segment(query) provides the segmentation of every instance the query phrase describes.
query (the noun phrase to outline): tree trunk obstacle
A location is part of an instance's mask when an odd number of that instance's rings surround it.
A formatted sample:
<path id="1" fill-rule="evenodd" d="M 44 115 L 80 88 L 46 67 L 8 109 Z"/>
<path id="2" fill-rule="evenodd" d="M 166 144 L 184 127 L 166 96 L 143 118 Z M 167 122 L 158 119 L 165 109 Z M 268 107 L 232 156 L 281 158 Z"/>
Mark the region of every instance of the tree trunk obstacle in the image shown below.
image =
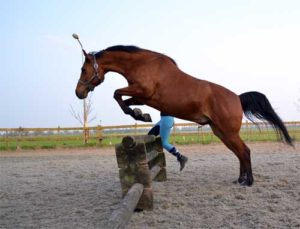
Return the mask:
<path id="1" fill-rule="evenodd" d="M 125 228 L 129 221 L 135 209 L 142 210 L 153 210 L 153 199 L 152 180 L 157 181 L 166 181 L 167 178 L 166 173 L 166 164 L 165 157 L 161 143 L 161 139 L 151 135 L 146 135 L 144 136 L 128 136 L 124 137 L 121 144 L 116 145 L 116 154 L 123 198 L 120 203 L 114 211 L 108 221 L 108 228 Z"/>

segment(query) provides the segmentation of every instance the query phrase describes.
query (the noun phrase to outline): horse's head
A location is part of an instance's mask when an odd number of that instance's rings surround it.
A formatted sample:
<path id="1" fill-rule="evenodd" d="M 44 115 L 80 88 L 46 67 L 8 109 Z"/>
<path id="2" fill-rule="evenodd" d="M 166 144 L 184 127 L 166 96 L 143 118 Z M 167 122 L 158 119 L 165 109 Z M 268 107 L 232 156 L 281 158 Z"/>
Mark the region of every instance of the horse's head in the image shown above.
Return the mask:
<path id="1" fill-rule="evenodd" d="M 85 57 L 85 61 L 81 69 L 81 74 L 76 89 L 76 94 L 79 99 L 83 99 L 86 98 L 89 92 L 94 90 L 94 88 L 104 81 L 104 72 L 101 68 L 97 61 L 96 57 L 96 53 L 87 53 L 83 50 L 84 55 Z"/>
<path id="2" fill-rule="evenodd" d="M 79 99 L 83 99 L 86 98 L 89 92 L 94 90 L 94 88 L 104 81 L 104 72 L 101 68 L 97 61 L 96 54 L 96 52 L 86 53 L 86 51 L 84 50 L 82 45 L 77 34 L 72 34 L 73 38 L 77 40 L 79 43 L 81 47 L 83 53 L 85 57 L 85 61 L 81 69 L 81 73 L 80 78 L 77 84 L 76 90 L 76 94 Z"/>

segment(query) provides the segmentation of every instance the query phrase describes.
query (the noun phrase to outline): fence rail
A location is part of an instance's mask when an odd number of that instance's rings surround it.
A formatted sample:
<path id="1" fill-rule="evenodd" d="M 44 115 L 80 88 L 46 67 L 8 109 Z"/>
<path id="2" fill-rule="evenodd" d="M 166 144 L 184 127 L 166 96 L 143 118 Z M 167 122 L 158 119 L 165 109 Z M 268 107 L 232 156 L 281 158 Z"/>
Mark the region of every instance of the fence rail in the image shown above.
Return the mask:
<path id="1" fill-rule="evenodd" d="M 17 128 L 0 128 L 0 149 L 30 148 L 53 148 L 57 146 L 76 147 L 84 146 L 85 139 L 87 134 L 88 141 L 87 145 L 113 145 L 119 143 L 124 136 L 129 135 L 137 135 L 146 134 L 153 125 L 151 124 L 135 124 L 133 125 L 105 126 L 95 126 L 86 128 L 80 127 L 67 127 L 45 128 L 25 128 L 21 127 Z M 193 123 L 179 123 L 174 125 L 171 135 L 171 142 L 180 144 L 191 143 L 210 143 L 218 140 L 213 134 L 209 126 L 203 126 Z M 259 122 L 257 125 L 250 122 L 246 122 L 242 124 L 240 134 L 245 141 L 277 141 L 277 136 L 271 125 Z M 296 140 L 300 140 L 300 121 L 295 121 L 291 122 L 285 122 L 291 136 Z"/>

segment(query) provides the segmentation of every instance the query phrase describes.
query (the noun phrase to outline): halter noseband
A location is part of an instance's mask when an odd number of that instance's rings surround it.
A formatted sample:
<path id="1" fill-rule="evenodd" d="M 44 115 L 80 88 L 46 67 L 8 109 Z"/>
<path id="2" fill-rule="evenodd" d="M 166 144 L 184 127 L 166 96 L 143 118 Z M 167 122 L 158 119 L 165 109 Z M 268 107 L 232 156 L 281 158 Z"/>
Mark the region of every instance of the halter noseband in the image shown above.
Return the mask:
<path id="1" fill-rule="evenodd" d="M 88 53 L 93 56 L 93 65 L 94 73 L 92 78 L 87 81 L 84 81 L 79 79 L 78 83 L 82 85 L 87 86 L 93 90 L 95 86 L 95 85 L 92 84 L 92 81 L 96 78 L 100 80 L 100 84 L 103 81 L 99 76 L 98 68 L 99 66 L 96 60 L 96 52 L 90 52 L 92 53 Z"/>

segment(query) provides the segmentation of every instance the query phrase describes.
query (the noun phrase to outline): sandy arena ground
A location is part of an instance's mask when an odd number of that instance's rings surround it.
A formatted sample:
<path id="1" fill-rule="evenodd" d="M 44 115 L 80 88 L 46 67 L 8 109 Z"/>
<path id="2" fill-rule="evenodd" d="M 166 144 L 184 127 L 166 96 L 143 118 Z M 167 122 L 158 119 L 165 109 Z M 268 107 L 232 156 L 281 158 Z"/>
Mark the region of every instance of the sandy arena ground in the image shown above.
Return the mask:
<path id="1" fill-rule="evenodd" d="M 248 144 L 252 151 L 252 163 L 255 182 L 252 187 L 243 187 L 232 182 L 238 178 L 239 164 L 237 158 L 222 145 L 207 145 L 177 146 L 181 151 L 189 157 L 189 162 L 183 172 L 179 172 L 179 166 L 174 157 L 167 155 L 167 163 L 168 181 L 153 184 L 155 201 L 153 211 L 146 211 L 134 214 L 127 228 L 267 228 L 300 228 L 300 143 L 297 143 L 295 149 L 280 143 L 252 143 Z M 108 149 L 68 150 L 5 152 L 0 152 L 0 228 L 101 228 L 115 208 L 121 197 L 121 192 L 114 149 Z"/>

